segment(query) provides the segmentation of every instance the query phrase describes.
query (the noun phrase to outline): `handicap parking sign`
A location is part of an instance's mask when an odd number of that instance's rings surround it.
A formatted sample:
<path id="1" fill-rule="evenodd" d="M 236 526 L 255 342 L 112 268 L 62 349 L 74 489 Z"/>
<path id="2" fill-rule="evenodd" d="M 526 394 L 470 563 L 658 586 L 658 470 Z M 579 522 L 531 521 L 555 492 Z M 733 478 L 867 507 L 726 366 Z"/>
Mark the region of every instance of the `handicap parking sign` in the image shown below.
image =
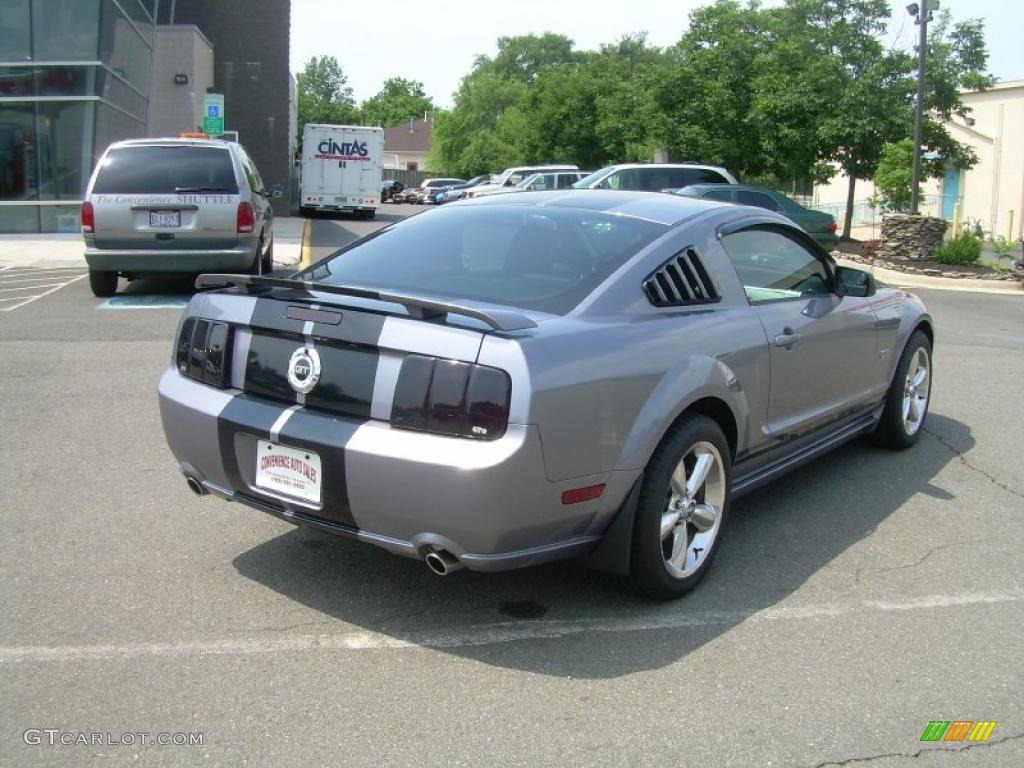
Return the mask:
<path id="1" fill-rule="evenodd" d="M 220 106 L 216 104 L 209 104 L 208 107 L 207 113 L 209 117 L 220 117 Z"/>

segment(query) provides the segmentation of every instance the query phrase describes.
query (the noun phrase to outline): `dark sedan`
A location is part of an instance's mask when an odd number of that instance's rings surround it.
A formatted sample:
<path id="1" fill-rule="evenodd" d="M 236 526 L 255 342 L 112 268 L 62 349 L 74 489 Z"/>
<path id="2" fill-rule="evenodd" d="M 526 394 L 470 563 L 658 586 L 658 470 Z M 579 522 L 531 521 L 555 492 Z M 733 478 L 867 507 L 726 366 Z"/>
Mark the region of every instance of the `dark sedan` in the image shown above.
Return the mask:
<path id="1" fill-rule="evenodd" d="M 745 185 L 700 184 L 691 185 L 675 191 L 677 195 L 753 206 L 780 213 L 796 223 L 815 239 L 818 243 L 827 248 L 835 246 L 839 241 L 835 219 L 832 215 L 805 207 L 783 194 L 771 188 Z"/>

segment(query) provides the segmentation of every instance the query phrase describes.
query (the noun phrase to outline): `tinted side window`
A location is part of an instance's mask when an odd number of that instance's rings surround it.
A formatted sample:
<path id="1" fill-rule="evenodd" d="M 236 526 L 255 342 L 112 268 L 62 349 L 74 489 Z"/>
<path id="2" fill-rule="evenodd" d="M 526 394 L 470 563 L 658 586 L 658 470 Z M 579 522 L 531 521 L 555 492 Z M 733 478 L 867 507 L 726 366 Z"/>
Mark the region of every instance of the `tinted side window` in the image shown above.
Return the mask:
<path id="1" fill-rule="evenodd" d="M 625 190 L 637 190 L 642 189 L 638 169 L 626 169 L 610 175 L 597 186 L 602 189 Z"/>
<path id="2" fill-rule="evenodd" d="M 732 202 L 732 191 L 727 189 L 723 189 L 721 190 L 711 190 L 702 195 L 701 198 L 704 199 L 727 202 Z"/>
<path id="3" fill-rule="evenodd" d="M 737 203 L 758 207 L 773 211 L 779 211 L 779 206 L 775 200 L 770 196 L 761 192 L 745 190 L 739 190 L 737 193 Z"/>
<path id="4" fill-rule="evenodd" d="M 753 303 L 827 294 L 831 293 L 831 283 L 828 273 L 820 260 L 798 240 L 780 230 L 756 227 L 724 236 L 722 242 L 744 286 L 748 299 Z"/>
<path id="5" fill-rule="evenodd" d="M 171 145 L 124 147 L 111 150 L 102 162 L 93 191 L 97 194 L 172 194 L 183 191 L 215 192 L 237 194 L 238 187 L 229 150 L 215 147 Z"/>
<path id="6" fill-rule="evenodd" d="M 688 168 L 683 171 L 687 179 L 684 184 L 725 184 L 729 183 L 725 177 L 716 171 L 710 169 Z"/>
<path id="7" fill-rule="evenodd" d="M 575 182 L 580 178 L 578 174 L 563 173 L 557 176 L 557 189 L 570 189 Z"/>

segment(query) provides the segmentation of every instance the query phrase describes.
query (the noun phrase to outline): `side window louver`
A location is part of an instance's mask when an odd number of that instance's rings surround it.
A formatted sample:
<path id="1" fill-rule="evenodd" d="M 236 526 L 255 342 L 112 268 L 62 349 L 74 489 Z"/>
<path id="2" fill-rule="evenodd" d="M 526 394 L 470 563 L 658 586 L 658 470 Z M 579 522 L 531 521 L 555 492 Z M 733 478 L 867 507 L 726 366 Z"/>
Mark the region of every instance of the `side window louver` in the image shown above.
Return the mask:
<path id="1" fill-rule="evenodd" d="M 718 288 L 694 249 L 688 246 L 666 262 L 643 281 L 642 287 L 650 302 L 656 307 L 685 306 L 718 302 L 722 298 Z"/>

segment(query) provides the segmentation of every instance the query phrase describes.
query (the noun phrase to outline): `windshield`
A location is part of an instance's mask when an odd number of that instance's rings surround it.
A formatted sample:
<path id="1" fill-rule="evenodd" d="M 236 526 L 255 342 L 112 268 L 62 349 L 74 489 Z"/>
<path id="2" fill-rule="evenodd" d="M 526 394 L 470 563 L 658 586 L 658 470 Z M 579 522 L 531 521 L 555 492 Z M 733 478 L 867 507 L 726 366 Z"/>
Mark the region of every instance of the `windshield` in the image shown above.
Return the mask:
<path id="1" fill-rule="evenodd" d="M 485 302 L 560 314 L 566 314 L 623 263 L 665 231 L 667 226 L 643 220 L 586 210 L 549 207 L 543 209 L 519 205 L 488 205 L 445 208 L 411 218 L 378 232 L 342 250 L 302 275 L 315 281 Z"/>
<path id="2" fill-rule="evenodd" d="M 235 194 L 239 191 L 230 154 L 228 149 L 206 146 L 166 145 L 124 147 L 112 149 L 102 161 L 93 190 L 93 194 L 171 194 L 185 192 L 215 192 Z"/>
<path id="3" fill-rule="evenodd" d="M 614 169 L 614 167 L 607 167 L 600 169 L 581 179 L 571 186 L 577 189 L 588 189 L 595 183 Z"/>

